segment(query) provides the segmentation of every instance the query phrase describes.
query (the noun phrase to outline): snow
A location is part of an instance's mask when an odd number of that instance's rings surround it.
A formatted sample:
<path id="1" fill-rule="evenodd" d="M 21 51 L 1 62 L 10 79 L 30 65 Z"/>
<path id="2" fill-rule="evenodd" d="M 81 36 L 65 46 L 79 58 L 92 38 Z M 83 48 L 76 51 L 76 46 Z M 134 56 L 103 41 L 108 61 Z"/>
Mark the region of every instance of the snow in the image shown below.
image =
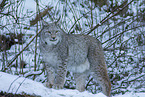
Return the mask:
<path id="1" fill-rule="evenodd" d="M 127 93 L 124 95 L 114 96 L 117 97 L 145 97 L 145 93 Z"/>
<path id="2" fill-rule="evenodd" d="M 23 94 L 25 93 L 26 94 L 39 96 L 44 97 L 65 97 L 63 96 L 68 97 L 106 97 L 105 95 L 101 93 L 97 94 L 93 94 L 86 91 L 81 93 L 82 92 L 80 92 L 76 90 L 72 90 L 64 89 L 60 90 L 50 89 L 44 86 L 42 83 L 38 82 L 22 77 L 15 75 L 8 74 L 3 72 L 0 72 L 0 91 L 9 92 L 7 93 Z"/>
<path id="3" fill-rule="evenodd" d="M 0 4 L 1 4 L 3 0 L 0 0 Z"/>
<path id="4" fill-rule="evenodd" d="M 84 92 L 80 92 L 76 90 L 66 89 L 57 90 L 53 89 L 50 89 L 44 86 L 42 83 L 34 81 L 33 80 L 22 77 L 15 75 L 8 74 L 3 72 L 0 72 L 0 92 L 3 91 L 3 92 L 19 94 L 26 94 L 38 96 L 45 97 L 106 97 L 105 95 L 101 93 L 95 94 L 90 93 L 86 91 Z M 145 97 L 145 93 L 128 93 L 124 95 L 112 96 L 115 97 Z"/>
<path id="5" fill-rule="evenodd" d="M 104 97 L 106 96 L 101 93 L 95 94 L 90 93 L 86 91 L 81 93 L 80 92 L 76 90 L 64 89 L 60 90 L 50 89 L 46 88 L 41 82 L 37 82 L 29 79 L 28 78 L 20 77 L 15 75 L 11 75 L 6 73 L 0 72 L 0 92 L 2 91 L 10 93 L 22 94 L 24 93 L 32 95 L 38 95 L 42 97 L 82 97 Z M 36 13 L 36 4 L 35 0 L 25 0 L 24 7 L 23 5 L 24 10 L 23 11 L 20 15 L 23 15 L 27 13 L 27 11 L 33 11 L 33 13 L 29 13 L 32 16 L 30 20 L 33 18 L 34 19 L 36 15 L 34 13 Z M 25 62 L 32 66 L 34 66 L 34 61 L 33 63 L 34 57 L 34 51 L 30 48 L 34 48 L 33 42 L 29 47 L 30 51 L 24 51 L 23 53 L 23 57 Z M 52 0 L 50 4 L 50 1 L 48 0 L 40 0 L 40 10 L 41 10 L 46 7 L 45 5 L 51 6 L 51 4 L 56 9 L 63 9 L 63 4 L 62 4 L 58 2 L 60 0 Z M 22 46 L 17 44 L 12 46 L 10 50 L 12 52 L 17 52 L 17 53 L 23 49 L 23 47 L 25 47 L 27 43 L 29 43 L 31 39 L 27 39 L 26 43 Z M 145 93 L 127 93 L 123 95 L 112 96 L 115 97 L 145 97 Z M 68 14 L 71 20 L 66 19 L 65 21 L 71 21 L 66 23 L 70 25 L 67 25 L 65 29 L 67 30 L 67 29 L 71 28 L 71 23 L 72 25 L 74 21 L 72 18 L 73 14 L 71 13 Z M 30 35 L 29 34 L 35 35 L 36 33 L 35 28 L 30 27 L 32 28 L 31 29 L 26 31 L 26 35 Z M 24 75 L 25 77 L 31 74 L 41 73 L 39 72 L 41 71 L 36 72 L 30 71 Z M 102 25 L 102 28 L 97 31 L 98 32 L 100 32 L 105 31 L 108 27 Z M 93 12 L 97 13 L 95 14 L 98 15 L 99 15 L 99 10 L 97 9 L 96 8 Z M 135 15 L 137 13 L 136 11 L 136 7 L 131 7 L 132 10 L 135 11 Z M 131 52 L 132 53 L 127 53 L 127 56 L 133 56 L 135 55 Z M 130 37 L 124 36 L 124 41 L 128 40 L 129 38 Z M 14 53 L 13 56 L 8 56 L 8 60 L 10 60 L 14 57 Z M 25 19 L 24 23 L 29 23 L 29 20 L 25 18 L 26 20 Z M 114 74 L 116 72 L 118 72 L 118 70 L 116 67 L 114 70 Z M 105 41 L 110 37 L 105 36 L 106 39 L 102 40 Z M 102 14 L 101 13 L 102 18 L 107 15 Z M 83 19 L 79 21 L 82 22 L 82 20 L 85 25 L 85 21 Z M 96 17 L 98 21 L 99 19 L 100 21 L 100 17 Z M 130 79 L 134 79 L 136 77 L 130 77 Z M 76 10 L 82 10 L 83 13 L 83 9 L 77 9 L 76 7 Z M 139 60 L 137 59 L 133 59 L 137 62 Z M 60 13 L 66 14 L 62 11 L 64 10 L 59 10 L 63 12 Z M 85 8 L 85 12 L 88 12 L 87 8 L 86 10 Z M 78 15 L 77 16 L 81 15 L 76 11 Z M 128 23 L 128 26 L 130 22 L 133 22 L 131 21 L 126 23 Z M 0 0 L 0 5 L 2 1 L 3 0 Z M 107 47 L 107 43 L 105 43 L 104 46 L 106 45 Z M 109 26 L 114 26 L 113 22 L 112 25 Z M 55 5 L 60 5 L 58 6 L 55 7 Z M 135 35 L 135 34 L 132 33 L 132 35 Z M 72 3 L 71 1 L 68 3 Z M 85 27 L 84 25 L 83 29 Z M 102 29 L 103 27 L 103 30 L 100 30 Z M 13 69 L 13 68 L 14 67 L 10 68 Z M 2 32 L 3 33 L 6 31 Z M 20 32 L 22 31 L 17 31 Z M 20 49 L 15 49 L 18 48 Z M 129 69 L 131 68 L 126 68 Z M 4 21 L 3 23 L 5 23 Z M 14 30 L 13 28 L 12 30 Z M 133 37 L 135 36 L 131 36 Z M 17 41 L 16 39 L 15 41 Z M 122 51 L 121 53 L 123 53 Z M 0 68 L 2 68 L 1 66 Z M 32 67 L 31 69 L 33 69 Z M 101 35 L 100 33 L 98 35 L 100 34 Z M 33 53 L 30 53 L 31 52 Z M 1 59 L 3 58 L 0 58 Z M 120 82 L 121 84 L 121 81 Z"/>

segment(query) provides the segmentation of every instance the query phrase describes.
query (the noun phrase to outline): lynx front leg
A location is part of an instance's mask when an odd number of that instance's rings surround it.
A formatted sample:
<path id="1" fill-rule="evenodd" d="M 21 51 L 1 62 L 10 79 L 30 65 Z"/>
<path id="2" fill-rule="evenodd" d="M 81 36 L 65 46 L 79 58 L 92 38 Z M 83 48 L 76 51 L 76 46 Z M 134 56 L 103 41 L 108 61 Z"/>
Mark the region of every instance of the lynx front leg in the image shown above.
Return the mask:
<path id="1" fill-rule="evenodd" d="M 50 88 L 52 88 L 52 87 L 54 84 L 55 75 L 55 71 L 54 68 L 47 65 L 44 67 L 46 67 L 47 75 L 47 79 L 46 86 Z"/>
<path id="2" fill-rule="evenodd" d="M 82 73 L 84 74 L 76 74 L 74 75 L 76 83 L 76 89 L 80 91 L 81 92 L 85 91 L 85 89 L 86 77 L 87 77 L 86 74 Z"/>
<path id="3" fill-rule="evenodd" d="M 66 68 L 66 64 L 63 64 L 59 66 L 57 72 L 55 79 L 54 88 L 57 89 L 62 89 L 64 85 L 65 81 L 66 74 L 67 72 Z"/>

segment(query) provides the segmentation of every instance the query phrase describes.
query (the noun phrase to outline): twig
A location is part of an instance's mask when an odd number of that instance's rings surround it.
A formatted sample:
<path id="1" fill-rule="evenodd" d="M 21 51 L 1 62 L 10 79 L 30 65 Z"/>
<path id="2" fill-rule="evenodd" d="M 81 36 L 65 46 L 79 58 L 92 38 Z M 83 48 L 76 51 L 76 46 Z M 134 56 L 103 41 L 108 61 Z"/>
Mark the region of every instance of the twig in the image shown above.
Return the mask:
<path id="1" fill-rule="evenodd" d="M 92 80 L 94 79 L 92 78 L 89 80 L 89 83 L 88 81 L 85 88 L 86 90 Z"/>
<path id="2" fill-rule="evenodd" d="M 130 80 L 131 81 L 126 80 L 129 82 L 131 82 L 136 81 L 136 80 L 145 76 L 145 74 L 141 75 L 140 76 Z"/>
<path id="3" fill-rule="evenodd" d="M 101 21 L 100 23 L 99 23 L 91 29 L 88 31 L 87 36 L 89 34 L 97 28 L 107 21 L 111 18 L 118 14 L 120 12 L 124 9 L 130 4 L 135 0 L 133 0 L 131 1 L 122 8 L 117 11 L 116 13 L 109 17 L 109 15 L 112 13 L 110 13 L 102 20 Z M 107 19 L 107 17 L 108 17 L 108 18 Z"/>
<path id="4" fill-rule="evenodd" d="M 36 71 L 37 65 L 37 59 L 36 61 L 37 53 L 37 38 L 36 36 L 35 42 L 35 46 L 34 59 L 34 71 Z M 39 13 L 39 4 L 38 0 L 36 0 L 36 12 Z M 38 21 L 36 24 L 36 34 L 38 31 Z M 35 78 L 35 74 L 33 77 L 33 81 Z"/>
<path id="5" fill-rule="evenodd" d="M 33 75 L 40 75 L 44 72 L 44 68 L 41 72 L 34 72 L 30 74 L 25 74 L 25 76 L 26 78 Z"/>
<path id="6" fill-rule="evenodd" d="M 26 79 L 26 77 L 20 84 L 15 93 L 16 94 L 18 90 L 23 83 Z"/>
<path id="7" fill-rule="evenodd" d="M 143 26 L 145 25 L 142 25 L 132 28 L 126 30 L 118 34 L 117 34 L 114 36 L 110 38 L 104 42 L 101 44 L 103 44 L 113 39 L 114 38 L 115 38 L 120 35 L 130 30 L 138 28 Z"/>
<path id="8" fill-rule="evenodd" d="M 8 0 L 2 0 L 2 1 L 0 5 L 0 10 L 1 8 L 0 12 L 1 14 L 1 11 L 4 7 L 6 5 L 6 1 Z"/>
<path id="9" fill-rule="evenodd" d="M 13 83 L 19 78 L 20 78 L 20 76 L 18 77 L 11 83 L 7 92 L 8 93 Z"/>
<path id="10" fill-rule="evenodd" d="M 89 11 L 83 15 L 77 19 L 68 32 L 69 35 L 70 32 L 79 20 L 84 17 L 84 15 L 86 15 L 92 11 Z M 93 10 L 96 8 L 92 9 Z"/>
<path id="11" fill-rule="evenodd" d="M 125 81 L 129 83 L 135 81 L 140 78 L 145 76 L 145 73 L 144 75 L 140 75 L 140 76 L 129 81 L 127 80 L 131 77 L 132 73 L 127 79 L 122 81 L 120 86 L 112 89 L 113 90 L 124 88 L 128 88 L 127 87 L 123 87 L 122 84 L 126 82 Z"/>
<path id="12" fill-rule="evenodd" d="M 125 22 L 130 20 L 131 18 L 124 20 L 116 24 L 111 27 L 110 27 L 102 32 L 101 35 L 97 36 L 97 38 L 100 37 L 104 36 L 102 35 L 104 34 L 108 31 L 112 30 L 112 29 L 116 28 Z M 129 23 L 127 26 L 130 25 Z"/>
<path id="13" fill-rule="evenodd" d="M 31 43 L 38 35 L 42 30 L 42 28 L 32 39 L 20 52 L 16 55 L 12 61 L 8 64 L 6 68 L 5 67 L 3 71 L 7 70 L 8 68 L 9 67 L 10 67 L 12 63 L 16 60 L 19 55 L 28 47 Z"/>
<path id="14" fill-rule="evenodd" d="M 41 18 L 48 14 L 48 10 L 49 11 L 54 7 L 48 7 L 42 12 L 40 12 L 40 13 L 36 15 L 35 19 L 31 20 L 30 22 L 30 26 L 32 26 L 36 24 L 37 22 L 41 20 Z"/>

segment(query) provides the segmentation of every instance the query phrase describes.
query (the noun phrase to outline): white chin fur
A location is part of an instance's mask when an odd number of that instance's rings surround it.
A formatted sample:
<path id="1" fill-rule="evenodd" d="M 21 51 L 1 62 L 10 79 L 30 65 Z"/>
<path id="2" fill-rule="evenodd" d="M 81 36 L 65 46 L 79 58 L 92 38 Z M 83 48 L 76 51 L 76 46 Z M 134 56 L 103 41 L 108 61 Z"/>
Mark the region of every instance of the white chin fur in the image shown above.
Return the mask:
<path id="1" fill-rule="evenodd" d="M 49 40 L 45 41 L 47 42 L 47 45 L 55 45 L 60 41 L 58 39 L 54 41 Z"/>

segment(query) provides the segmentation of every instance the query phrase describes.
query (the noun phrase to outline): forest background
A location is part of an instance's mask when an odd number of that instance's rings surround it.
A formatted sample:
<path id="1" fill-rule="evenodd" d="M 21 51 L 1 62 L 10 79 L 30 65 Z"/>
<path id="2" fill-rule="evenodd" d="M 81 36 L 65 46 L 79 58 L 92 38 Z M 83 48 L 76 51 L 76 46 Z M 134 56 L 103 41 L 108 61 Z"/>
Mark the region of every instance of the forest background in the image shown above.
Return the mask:
<path id="1" fill-rule="evenodd" d="M 45 71 L 42 63 L 41 56 L 39 52 L 39 34 L 38 34 L 42 27 L 42 20 L 46 21 L 50 23 L 60 19 L 61 28 L 67 33 L 72 34 L 87 34 L 97 38 L 101 41 L 103 46 L 107 65 L 108 69 L 108 73 L 111 81 L 112 87 L 111 95 L 123 94 L 127 92 L 145 92 L 145 0 L 78 0 L 16 0 L 0 0 L 0 71 L 6 72 L 11 74 L 16 75 L 22 76 L 40 82 L 44 83 L 46 80 Z M 89 75 L 86 86 L 86 90 L 95 94 L 101 91 L 101 89 L 94 79 Z M 73 74 L 68 71 L 67 78 L 65 85 L 65 88 L 71 89 L 75 89 L 75 83 L 73 80 Z"/>

